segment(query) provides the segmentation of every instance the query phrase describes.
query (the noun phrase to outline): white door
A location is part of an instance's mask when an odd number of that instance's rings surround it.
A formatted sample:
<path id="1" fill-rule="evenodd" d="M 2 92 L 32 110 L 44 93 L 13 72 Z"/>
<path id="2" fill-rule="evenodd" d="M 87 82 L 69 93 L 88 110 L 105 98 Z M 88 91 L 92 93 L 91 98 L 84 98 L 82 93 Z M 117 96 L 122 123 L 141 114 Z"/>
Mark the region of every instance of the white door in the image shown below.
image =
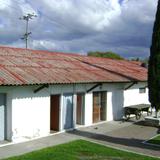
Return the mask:
<path id="1" fill-rule="evenodd" d="M 3 141 L 5 138 L 5 102 L 6 104 L 5 99 L 5 94 L 0 94 L 0 141 Z"/>
<path id="2" fill-rule="evenodd" d="M 73 95 L 71 94 L 64 94 L 63 103 L 63 129 L 68 129 L 73 128 Z"/>

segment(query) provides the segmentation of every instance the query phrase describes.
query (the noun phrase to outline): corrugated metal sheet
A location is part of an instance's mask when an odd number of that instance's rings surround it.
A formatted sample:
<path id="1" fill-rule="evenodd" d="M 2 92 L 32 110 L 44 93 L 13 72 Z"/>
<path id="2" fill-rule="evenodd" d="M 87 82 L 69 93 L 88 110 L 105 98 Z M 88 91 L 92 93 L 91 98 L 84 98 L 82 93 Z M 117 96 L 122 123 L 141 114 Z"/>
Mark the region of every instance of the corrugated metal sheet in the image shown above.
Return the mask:
<path id="1" fill-rule="evenodd" d="M 21 49 L 19 48 L 0 47 L 0 85 L 13 85 L 36 84 L 44 84 L 48 83 L 49 84 L 80 83 L 103 82 L 118 82 L 141 81 L 147 81 L 147 70 L 139 65 L 125 60 L 115 60 L 103 58 L 90 57 L 78 55 L 53 52 L 42 51 Z"/>

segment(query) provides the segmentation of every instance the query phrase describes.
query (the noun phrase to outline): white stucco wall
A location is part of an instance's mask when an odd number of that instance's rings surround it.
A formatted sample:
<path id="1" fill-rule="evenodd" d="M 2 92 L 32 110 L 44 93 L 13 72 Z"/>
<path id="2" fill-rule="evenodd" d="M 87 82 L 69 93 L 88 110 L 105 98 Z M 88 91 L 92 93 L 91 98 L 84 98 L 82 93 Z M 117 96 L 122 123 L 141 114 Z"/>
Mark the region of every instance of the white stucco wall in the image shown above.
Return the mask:
<path id="1" fill-rule="evenodd" d="M 139 88 L 140 86 L 136 88 L 135 87 L 128 90 L 125 90 L 124 93 L 124 106 L 134 105 L 138 104 L 143 103 L 149 104 L 148 97 L 148 89 L 146 89 L 146 93 L 139 93 Z"/>
<path id="2" fill-rule="evenodd" d="M 112 105 L 112 92 L 107 92 L 107 121 L 112 121 L 113 120 L 113 116 Z"/>
<path id="3" fill-rule="evenodd" d="M 47 135 L 50 133 L 50 95 L 46 92 L 34 94 L 32 89 L 27 87 L 26 88 L 21 88 L 14 90 L 12 97 L 12 141 L 16 141 L 20 138 L 30 138 Z"/>
<path id="4" fill-rule="evenodd" d="M 84 118 L 85 116 L 84 121 L 84 125 L 87 126 L 91 125 L 93 122 L 93 94 L 91 93 L 86 93 L 85 96 L 85 105 Z"/>
<path id="5" fill-rule="evenodd" d="M 141 88 L 146 87 L 147 84 L 144 82 L 142 82 L 134 85 L 130 88 L 126 90 L 124 90 L 125 88 L 131 84 L 132 83 L 122 84 L 117 84 L 113 86 L 113 85 L 108 86 L 108 87 L 106 86 L 107 91 L 108 89 L 107 96 L 107 121 L 118 120 L 122 119 L 122 118 L 124 114 L 124 107 L 126 106 L 140 104 L 142 103 L 149 104 L 148 97 L 148 89 L 146 88 L 146 93 L 139 93 L 139 88 Z"/>
<path id="6" fill-rule="evenodd" d="M 31 138 L 39 136 L 47 136 L 50 132 L 50 95 L 58 94 L 62 96 L 60 96 L 60 111 L 59 115 L 60 130 L 63 130 L 62 126 L 63 94 L 68 93 L 72 93 L 74 101 L 73 108 L 74 112 L 73 113 L 73 118 L 74 128 L 76 125 L 76 93 L 85 93 L 85 98 L 84 125 L 88 126 L 93 124 L 93 91 L 107 91 L 107 109 L 106 116 L 108 121 L 121 119 L 123 115 L 123 107 L 130 105 L 144 103 L 148 103 L 148 89 L 146 93 L 139 93 L 139 88 L 146 86 L 146 83 L 139 83 L 126 90 L 123 89 L 131 84 L 130 83 L 126 84 L 122 83 L 116 84 L 112 83 L 110 84 L 104 84 L 101 86 L 99 86 L 88 93 L 86 91 L 94 86 L 96 84 L 89 84 L 67 85 L 53 85 L 48 88 L 45 88 L 40 91 L 36 93 L 33 93 L 34 90 L 40 86 L 28 86 L 6 87 L 0 87 L 0 93 L 7 93 L 7 139 L 11 139 L 14 141 L 18 141 L 20 137 Z"/>

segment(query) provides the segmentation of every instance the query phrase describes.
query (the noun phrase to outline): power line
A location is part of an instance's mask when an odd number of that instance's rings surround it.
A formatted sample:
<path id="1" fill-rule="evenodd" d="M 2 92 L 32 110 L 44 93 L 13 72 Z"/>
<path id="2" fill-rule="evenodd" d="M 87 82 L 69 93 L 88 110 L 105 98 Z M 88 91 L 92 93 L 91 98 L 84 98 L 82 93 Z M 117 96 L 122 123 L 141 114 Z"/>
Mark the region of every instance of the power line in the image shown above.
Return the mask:
<path id="1" fill-rule="evenodd" d="M 61 22 L 56 22 L 56 20 L 52 18 L 51 18 L 45 14 L 44 13 L 43 11 L 42 14 L 46 19 L 49 19 L 47 20 L 56 25 L 58 25 L 64 27 L 65 27 L 64 24 L 60 23 Z M 23 4 L 18 1 L 14 0 L 13 1 L 18 3 L 16 4 L 20 4 L 18 5 L 17 8 L 12 6 L 12 5 L 5 2 L 3 3 L 5 4 L 9 7 L 13 9 L 18 13 L 20 14 L 21 13 L 17 10 L 18 8 L 19 7 L 21 7 L 19 5 L 21 5 Z"/>
<path id="2" fill-rule="evenodd" d="M 22 38 L 20 39 L 25 40 L 26 50 L 28 46 L 28 39 L 30 34 L 33 34 L 30 32 L 28 32 L 29 20 L 33 19 L 33 17 L 37 17 L 37 15 L 28 13 L 29 14 L 22 16 L 24 17 L 22 17 L 18 19 L 26 21 L 26 31 Z"/>
<path id="3" fill-rule="evenodd" d="M 2 3 L 13 9 L 18 13 L 20 12 L 18 10 L 19 6 L 15 7 L 12 6 L 12 5 L 5 2 Z"/>
<path id="4" fill-rule="evenodd" d="M 25 40 L 26 45 L 26 49 L 28 46 L 28 38 L 31 34 L 31 32 L 28 32 L 28 24 L 30 19 L 33 19 L 33 17 L 37 17 L 36 15 L 32 14 L 26 14 L 26 15 L 19 19 L 27 21 L 26 22 L 26 32 L 21 39 Z M 61 22 L 59 21 L 58 23 L 55 18 L 51 17 L 50 17 L 46 14 L 44 12 L 40 12 L 42 13 L 42 17 L 44 17 L 44 19 L 49 21 L 51 23 L 55 25 L 60 27 L 61 28 L 67 28 L 67 26 L 66 26 Z M 12 1 L 17 2 L 18 6 L 17 4 L 16 7 L 12 6 L 12 5 L 5 2 L 3 3 L 5 4 L 9 7 L 13 9 L 18 13 L 19 13 L 19 15 L 21 10 L 18 11 L 18 9 L 22 8 L 20 6 L 24 4 L 19 1 L 14 0 Z M 74 29 L 71 25 L 70 27 Z M 28 15 L 28 19 L 27 17 Z"/>
<path id="5" fill-rule="evenodd" d="M 56 22 L 56 21 L 53 17 L 51 18 L 48 16 L 43 12 L 40 13 L 42 13 L 42 17 L 45 17 L 45 20 L 47 20 L 51 22 L 51 23 L 56 25 L 65 27 L 64 24 L 60 23 L 61 22 Z"/>
<path id="6" fill-rule="evenodd" d="M 52 18 L 54 17 L 51 18 L 45 14 L 43 13 L 45 12 L 42 12 L 42 16 L 45 17 L 46 20 L 49 19 L 47 20 L 54 24 L 61 27 L 66 28 L 67 28 L 64 24 L 60 22 L 56 22 L 56 19 Z M 73 29 L 75 29 L 71 26 L 69 26 Z"/>

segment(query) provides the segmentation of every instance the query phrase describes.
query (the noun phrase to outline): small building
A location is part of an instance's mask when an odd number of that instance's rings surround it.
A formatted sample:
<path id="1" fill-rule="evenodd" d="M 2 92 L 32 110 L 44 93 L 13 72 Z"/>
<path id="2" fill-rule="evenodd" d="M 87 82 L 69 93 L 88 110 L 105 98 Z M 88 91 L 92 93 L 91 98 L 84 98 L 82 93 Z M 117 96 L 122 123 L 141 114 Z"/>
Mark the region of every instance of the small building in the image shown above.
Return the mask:
<path id="1" fill-rule="evenodd" d="M 123 111 L 125 106 L 143 103 L 148 103 L 147 74 L 147 69 L 135 63 L 125 60 L 116 60 L 105 58 L 100 58 L 71 54 L 43 51 L 16 48 L 4 47 L 0 47 L 0 141 L 9 140 L 14 142 L 21 141 L 25 139 L 31 139 L 37 137 L 46 136 L 52 133 L 75 128 L 81 126 L 89 126 L 96 123 L 121 119 L 124 115 Z"/>

